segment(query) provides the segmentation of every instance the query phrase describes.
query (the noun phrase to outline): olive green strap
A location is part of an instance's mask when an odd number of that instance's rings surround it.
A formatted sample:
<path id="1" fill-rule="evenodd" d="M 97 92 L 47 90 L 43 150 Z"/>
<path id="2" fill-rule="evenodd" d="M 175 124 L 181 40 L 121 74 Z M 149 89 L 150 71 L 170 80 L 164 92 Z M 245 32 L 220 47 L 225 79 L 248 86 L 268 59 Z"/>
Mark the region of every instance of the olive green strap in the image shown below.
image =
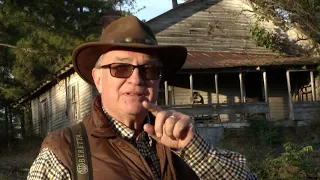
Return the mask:
<path id="1" fill-rule="evenodd" d="M 90 151 L 87 134 L 86 135 L 86 130 L 84 126 L 83 122 L 81 122 L 68 128 L 71 135 L 71 150 L 72 154 L 73 170 L 73 179 L 76 180 L 93 180 L 92 171 L 91 156 Z"/>

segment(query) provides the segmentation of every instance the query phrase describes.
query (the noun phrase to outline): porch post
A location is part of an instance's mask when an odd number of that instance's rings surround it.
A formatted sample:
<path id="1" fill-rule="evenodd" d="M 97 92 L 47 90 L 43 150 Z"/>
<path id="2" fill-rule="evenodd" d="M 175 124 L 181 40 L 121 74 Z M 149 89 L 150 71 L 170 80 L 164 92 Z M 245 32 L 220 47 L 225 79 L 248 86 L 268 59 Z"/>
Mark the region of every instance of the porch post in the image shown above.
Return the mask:
<path id="1" fill-rule="evenodd" d="M 219 95 L 218 80 L 218 75 L 216 72 L 215 77 L 215 88 L 217 101 L 217 105 L 219 105 Z M 217 114 L 218 121 L 220 122 L 220 114 Z"/>
<path id="2" fill-rule="evenodd" d="M 264 90 L 265 98 L 265 102 L 268 102 L 268 97 L 267 82 L 267 76 L 266 71 L 263 71 L 263 78 Z"/>
<path id="3" fill-rule="evenodd" d="M 292 99 L 291 85 L 290 78 L 290 72 L 288 69 L 286 72 L 287 85 L 288 91 L 288 99 L 290 111 L 290 116 L 288 117 L 292 120 L 294 120 L 293 104 Z"/>
<path id="4" fill-rule="evenodd" d="M 218 75 L 216 72 L 215 77 L 215 87 L 217 102 L 218 105 L 219 103 L 219 94 L 218 81 Z"/>
<path id="5" fill-rule="evenodd" d="M 316 101 L 315 87 L 314 84 L 314 74 L 312 70 L 310 72 L 311 85 L 312 91 L 312 101 Z"/>
<path id="6" fill-rule="evenodd" d="M 191 103 L 193 104 L 193 76 L 191 73 L 189 78 L 190 84 L 190 91 L 191 97 L 190 95 L 191 99 Z"/>
<path id="7" fill-rule="evenodd" d="M 241 103 L 244 103 L 245 101 L 245 93 L 243 81 L 243 73 L 241 72 L 239 72 L 239 76 L 240 88 L 240 99 Z M 240 115 L 240 119 L 243 120 L 245 120 L 246 116 L 246 113 L 244 112 L 243 111 Z"/>
<path id="8" fill-rule="evenodd" d="M 169 103 L 169 101 L 168 96 L 169 98 L 168 93 L 168 86 L 167 81 L 164 82 L 165 92 L 165 105 L 167 106 Z"/>
<path id="9" fill-rule="evenodd" d="M 244 103 L 244 94 L 243 79 L 243 75 L 241 71 L 239 74 L 240 89 L 240 102 Z"/>
<path id="10" fill-rule="evenodd" d="M 267 76 L 266 71 L 263 71 L 263 75 L 262 73 L 263 77 L 264 92 L 265 100 L 266 104 L 267 103 L 269 102 L 268 97 L 267 82 Z M 270 119 L 269 104 L 268 107 L 268 113 L 266 115 L 267 120 L 271 120 Z"/>

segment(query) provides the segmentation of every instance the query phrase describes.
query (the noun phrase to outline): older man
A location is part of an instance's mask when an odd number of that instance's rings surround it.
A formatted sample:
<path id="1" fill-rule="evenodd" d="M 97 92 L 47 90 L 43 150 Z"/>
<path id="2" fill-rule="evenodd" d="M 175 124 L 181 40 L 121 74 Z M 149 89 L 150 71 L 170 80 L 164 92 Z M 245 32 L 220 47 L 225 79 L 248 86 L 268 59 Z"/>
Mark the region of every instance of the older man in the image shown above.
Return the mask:
<path id="1" fill-rule="evenodd" d="M 76 48 L 73 54 L 73 65 L 78 74 L 87 82 L 95 85 L 100 94 L 93 102 L 91 115 L 85 118 L 81 123 L 86 133 L 84 138 L 88 141 L 88 164 L 75 165 L 72 143 L 80 138 L 73 139 L 69 130 L 63 129 L 52 132 L 43 142 L 40 154 L 34 162 L 29 172 L 28 179 L 81 179 L 83 174 L 90 174 L 83 179 L 165 179 L 169 180 L 174 179 L 256 179 L 247 167 L 245 158 L 241 155 L 236 153 L 219 149 L 211 146 L 196 133 L 193 120 L 190 116 L 171 110 L 163 110 L 155 104 L 157 98 L 160 79 L 167 79 L 177 71 L 184 64 L 187 54 L 186 48 L 181 46 L 158 46 L 155 36 L 147 25 L 133 16 L 127 16 L 119 19 L 110 24 L 102 33 L 100 42 L 85 43 Z M 79 153 L 83 153 L 82 137 L 81 144 L 77 146 Z M 78 158 L 85 155 L 78 154 Z"/>

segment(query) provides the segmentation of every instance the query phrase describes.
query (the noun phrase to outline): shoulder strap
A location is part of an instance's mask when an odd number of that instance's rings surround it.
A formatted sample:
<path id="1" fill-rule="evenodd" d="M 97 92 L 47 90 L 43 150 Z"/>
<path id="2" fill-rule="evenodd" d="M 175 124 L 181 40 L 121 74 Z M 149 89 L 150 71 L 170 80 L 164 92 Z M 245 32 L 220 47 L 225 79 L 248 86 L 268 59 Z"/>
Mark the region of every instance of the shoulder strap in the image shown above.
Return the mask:
<path id="1" fill-rule="evenodd" d="M 70 127 L 68 127 L 68 129 L 71 135 L 71 145 L 73 173 L 73 179 L 76 180 L 91 180 L 93 179 L 92 170 L 91 155 L 86 130 L 82 121 L 79 123 L 74 125 Z"/>

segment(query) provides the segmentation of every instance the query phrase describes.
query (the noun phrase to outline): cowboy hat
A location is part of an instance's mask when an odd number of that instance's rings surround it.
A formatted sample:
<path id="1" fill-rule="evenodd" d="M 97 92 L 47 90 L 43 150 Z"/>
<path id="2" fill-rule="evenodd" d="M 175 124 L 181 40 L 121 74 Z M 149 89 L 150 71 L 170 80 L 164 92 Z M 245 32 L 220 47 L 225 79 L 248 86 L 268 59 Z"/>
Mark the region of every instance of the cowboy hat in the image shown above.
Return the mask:
<path id="1" fill-rule="evenodd" d="M 184 46 L 168 45 L 159 45 L 152 31 L 148 25 L 134 16 L 126 16 L 128 17 L 123 17 L 116 20 L 107 26 L 102 32 L 99 42 L 90 42 L 79 45 L 73 52 L 72 59 L 73 66 L 82 79 L 91 84 L 94 84 L 91 72 L 100 56 L 108 51 L 116 49 L 127 50 L 156 53 L 157 56 L 161 62 L 162 66 L 162 79 L 166 80 L 178 70 L 182 67 L 185 62 L 187 55 L 187 50 Z"/>

